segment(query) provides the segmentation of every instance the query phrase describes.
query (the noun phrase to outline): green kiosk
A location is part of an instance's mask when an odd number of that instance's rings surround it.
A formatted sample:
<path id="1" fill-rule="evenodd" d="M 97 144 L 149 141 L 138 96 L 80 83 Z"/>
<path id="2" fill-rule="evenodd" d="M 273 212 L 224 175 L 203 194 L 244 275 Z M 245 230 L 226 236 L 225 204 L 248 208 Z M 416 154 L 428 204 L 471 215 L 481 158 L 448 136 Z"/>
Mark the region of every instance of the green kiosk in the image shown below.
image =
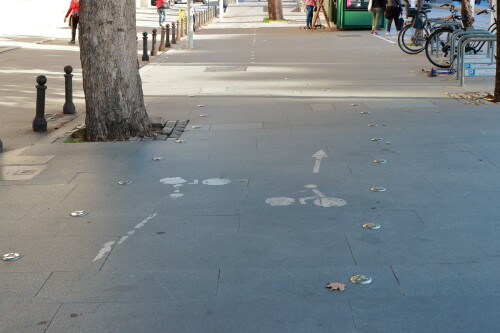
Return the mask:
<path id="1" fill-rule="evenodd" d="M 363 28 L 371 28 L 372 14 L 367 11 L 369 0 L 330 0 L 329 3 L 331 9 L 330 14 L 330 20 L 334 22 L 338 29 Z"/>

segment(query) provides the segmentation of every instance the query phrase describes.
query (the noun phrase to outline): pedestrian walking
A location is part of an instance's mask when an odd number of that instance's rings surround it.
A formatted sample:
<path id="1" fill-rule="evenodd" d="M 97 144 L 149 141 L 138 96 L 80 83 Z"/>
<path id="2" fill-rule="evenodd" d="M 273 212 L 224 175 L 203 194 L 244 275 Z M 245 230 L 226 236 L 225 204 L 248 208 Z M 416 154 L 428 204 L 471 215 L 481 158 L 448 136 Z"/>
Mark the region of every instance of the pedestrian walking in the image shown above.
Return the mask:
<path id="1" fill-rule="evenodd" d="M 65 23 L 69 15 L 69 25 L 71 28 L 71 34 L 72 38 L 71 39 L 70 44 L 75 44 L 77 27 L 79 23 L 80 0 L 71 0 L 69 9 L 68 10 L 64 19 Z"/>
<path id="2" fill-rule="evenodd" d="M 392 23 L 393 21 L 396 29 L 397 34 L 401 28 L 399 25 L 399 18 L 401 14 L 401 9 L 400 2 L 397 0 L 387 0 L 386 4 L 386 8 L 384 12 L 385 17 L 387 20 L 386 31 L 386 35 L 389 37 Z"/>
<path id="3" fill-rule="evenodd" d="M 166 20 L 167 11 L 166 10 L 171 7 L 170 6 L 169 0 L 157 0 L 156 3 L 157 10 L 159 17 L 159 25 L 162 26 L 165 24 Z"/>
<path id="4" fill-rule="evenodd" d="M 370 0 L 368 5 L 368 9 L 372 14 L 372 28 L 371 33 L 377 35 L 377 31 L 379 27 L 380 19 L 385 9 L 385 1 L 387 0 Z"/>
<path id="5" fill-rule="evenodd" d="M 226 12 L 228 5 L 227 0 L 223 0 L 223 8 L 224 14 Z"/>
<path id="6" fill-rule="evenodd" d="M 306 4 L 305 2 L 307 12 L 306 17 L 306 29 L 313 29 L 312 24 L 314 10 L 316 6 L 316 0 L 306 0 Z"/>

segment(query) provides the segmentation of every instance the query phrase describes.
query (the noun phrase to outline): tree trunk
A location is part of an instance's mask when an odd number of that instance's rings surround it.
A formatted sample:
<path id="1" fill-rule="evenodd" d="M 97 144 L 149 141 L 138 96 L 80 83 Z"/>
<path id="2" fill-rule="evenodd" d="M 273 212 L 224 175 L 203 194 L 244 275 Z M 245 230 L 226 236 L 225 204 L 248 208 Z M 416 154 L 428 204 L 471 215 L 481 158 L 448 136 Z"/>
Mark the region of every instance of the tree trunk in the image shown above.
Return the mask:
<path id="1" fill-rule="evenodd" d="M 500 56 L 498 56 L 500 51 L 500 34 L 497 33 L 496 50 L 496 75 L 495 79 L 494 96 L 493 95 L 494 102 L 500 102 Z M 497 22 L 500 22 L 500 21 L 498 21 L 500 18 L 500 10 L 497 9 L 496 13 L 497 17 Z"/>
<path id="2" fill-rule="evenodd" d="M 472 10 L 471 1 L 475 1 L 473 0 L 463 0 L 461 6 L 461 11 L 462 21 L 466 30 L 472 28 L 472 26 L 474 22 L 474 14 Z"/>
<path id="3" fill-rule="evenodd" d="M 274 20 L 284 20 L 282 6 L 282 1 L 280 0 L 268 0 L 268 9 L 269 19 Z"/>
<path id="4" fill-rule="evenodd" d="M 81 0 L 79 33 L 80 51 L 86 107 L 86 130 L 87 140 L 92 141 L 124 140 L 130 137 L 151 135 L 150 122 L 145 108 L 137 54 L 135 0 Z"/>

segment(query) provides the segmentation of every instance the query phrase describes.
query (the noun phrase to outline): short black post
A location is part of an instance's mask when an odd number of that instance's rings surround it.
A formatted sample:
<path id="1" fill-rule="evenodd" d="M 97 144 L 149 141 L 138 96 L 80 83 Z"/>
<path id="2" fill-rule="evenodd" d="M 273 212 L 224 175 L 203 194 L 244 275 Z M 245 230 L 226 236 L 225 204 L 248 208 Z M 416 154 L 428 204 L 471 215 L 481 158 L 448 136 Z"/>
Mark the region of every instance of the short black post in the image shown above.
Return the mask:
<path id="1" fill-rule="evenodd" d="M 1 140 L 0 141 L 0 153 L 3 152 L 3 144 Z"/>
<path id="2" fill-rule="evenodd" d="M 171 44 L 176 44 L 176 25 L 175 21 L 173 22 L 172 23 L 172 39 Z"/>
<path id="3" fill-rule="evenodd" d="M 171 47 L 170 38 L 170 26 L 168 23 L 166 26 L 166 40 L 165 45 L 168 49 L 169 48 Z"/>
<path id="4" fill-rule="evenodd" d="M 41 75 L 36 78 L 36 82 L 39 84 L 36 87 L 37 91 L 36 110 L 36 116 L 33 121 L 33 130 L 37 132 L 43 132 L 47 131 L 47 122 L 44 116 L 45 110 L 45 91 L 47 88 L 45 84 L 47 81 L 47 77 Z"/>
<path id="5" fill-rule="evenodd" d="M 159 51 L 163 51 L 165 48 L 165 36 L 166 28 L 167 27 L 163 26 L 161 28 L 161 36 L 160 40 Z"/>
<path id="6" fill-rule="evenodd" d="M 147 49 L 148 38 L 148 34 L 147 32 L 143 32 L 143 52 L 142 61 L 148 61 L 150 60 Z"/>
<path id="7" fill-rule="evenodd" d="M 66 74 L 64 75 L 65 79 L 65 103 L 63 107 L 63 113 L 66 114 L 74 114 L 76 111 L 75 106 L 73 102 L 72 81 L 73 73 L 72 75 L 73 68 L 69 65 L 64 67 L 64 71 Z"/>
<path id="8" fill-rule="evenodd" d="M 156 42 L 157 34 L 157 30 L 155 27 L 152 32 L 152 43 L 151 56 L 155 56 L 157 55 Z"/>

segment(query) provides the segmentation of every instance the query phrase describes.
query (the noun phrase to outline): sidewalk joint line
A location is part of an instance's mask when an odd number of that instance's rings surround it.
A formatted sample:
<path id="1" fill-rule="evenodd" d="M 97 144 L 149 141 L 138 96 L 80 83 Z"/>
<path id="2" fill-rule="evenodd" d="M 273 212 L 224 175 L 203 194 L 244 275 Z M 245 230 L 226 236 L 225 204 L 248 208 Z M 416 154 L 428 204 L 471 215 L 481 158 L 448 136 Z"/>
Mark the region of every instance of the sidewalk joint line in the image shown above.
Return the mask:
<path id="1" fill-rule="evenodd" d="M 400 290 L 404 297 L 405 296 L 406 296 L 401 286 L 399 279 L 396 274 L 392 265 L 390 265 L 391 270 L 393 275 L 397 282 Z"/>
<path id="2" fill-rule="evenodd" d="M 353 254 L 350 243 L 349 243 L 346 233 L 344 232 L 345 239 L 348 246 L 349 250 L 351 254 L 352 259 L 355 265 L 355 266 L 359 266 L 358 265 Z"/>
<path id="3" fill-rule="evenodd" d="M 50 321 L 47 326 L 44 330 L 43 333 L 47 332 L 47 331 L 52 323 L 55 317 L 60 310 L 63 304 L 64 303 L 60 303 L 58 308 L 50 320 Z"/>

